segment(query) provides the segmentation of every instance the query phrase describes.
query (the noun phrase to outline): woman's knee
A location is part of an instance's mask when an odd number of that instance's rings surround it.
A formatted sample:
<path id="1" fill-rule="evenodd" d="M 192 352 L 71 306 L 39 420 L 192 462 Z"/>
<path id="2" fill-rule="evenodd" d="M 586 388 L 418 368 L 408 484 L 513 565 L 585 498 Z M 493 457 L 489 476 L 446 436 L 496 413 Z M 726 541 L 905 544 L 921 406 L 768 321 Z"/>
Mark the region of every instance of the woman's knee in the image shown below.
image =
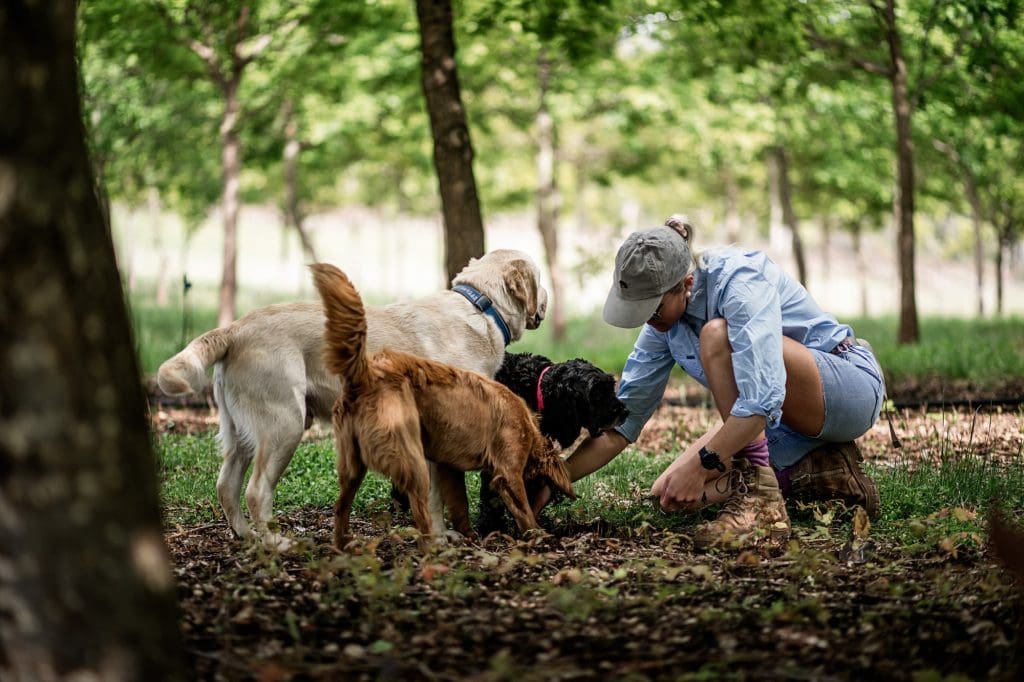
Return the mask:
<path id="1" fill-rule="evenodd" d="M 703 325 L 700 334 L 700 351 L 702 362 L 724 354 L 731 356 L 732 350 L 728 336 L 728 327 L 724 318 L 713 318 Z"/>

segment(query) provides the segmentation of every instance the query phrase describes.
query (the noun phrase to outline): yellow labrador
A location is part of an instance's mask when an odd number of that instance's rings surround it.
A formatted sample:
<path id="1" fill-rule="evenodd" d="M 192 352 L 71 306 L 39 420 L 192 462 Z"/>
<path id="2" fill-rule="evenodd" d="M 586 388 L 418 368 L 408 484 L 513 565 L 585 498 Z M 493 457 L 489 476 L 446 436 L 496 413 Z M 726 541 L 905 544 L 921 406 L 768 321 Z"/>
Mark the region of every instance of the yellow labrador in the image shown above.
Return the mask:
<path id="1" fill-rule="evenodd" d="M 246 470 L 252 461 L 253 469 L 246 491 L 246 502 L 254 525 L 266 542 L 284 548 L 288 542 L 268 529 L 275 486 L 289 463 L 304 431 L 316 419 L 330 419 L 332 408 L 342 389 L 338 378 L 327 371 L 322 362 L 325 318 L 321 304 L 294 303 L 269 306 L 252 312 L 227 327 L 206 332 L 161 366 L 158 372 L 159 387 L 170 396 L 194 392 L 203 386 L 206 370 L 214 364 L 214 395 L 220 410 L 219 440 L 224 459 L 217 482 L 218 497 L 231 528 L 241 538 L 254 534 L 240 507 L 240 496 Z M 498 249 L 470 262 L 452 281 L 453 289 L 415 301 L 367 309 L 368 352 L 389 348 L 493 377 L 502 361 L 506 344 L 521 338 L 524 329 L 537 329 L 547 310 L 547 293 L 541 285 L 539 268 L 524 252 Z M 434 534 L 446 534 L 440 495 L 431 471 L 430 510 Z"/>

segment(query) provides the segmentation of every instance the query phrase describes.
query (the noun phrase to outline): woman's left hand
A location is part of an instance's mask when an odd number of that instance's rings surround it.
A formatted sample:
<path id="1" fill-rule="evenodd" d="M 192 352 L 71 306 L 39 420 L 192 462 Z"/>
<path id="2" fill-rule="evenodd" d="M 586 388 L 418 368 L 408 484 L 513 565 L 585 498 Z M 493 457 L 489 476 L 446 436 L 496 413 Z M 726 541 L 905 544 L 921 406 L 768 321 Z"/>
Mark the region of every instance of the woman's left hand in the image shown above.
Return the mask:
<path id="1" fill-rule="evenodd" d="M 697 453 L 688 450 L 682 454 L 664 471 L 651 488 L 651 494 L 659 499 L 662 510 L 668 512 L 693 509 L 699 505 L 704 490 L 705 480 L 705 471 L 701 466 Z"/>

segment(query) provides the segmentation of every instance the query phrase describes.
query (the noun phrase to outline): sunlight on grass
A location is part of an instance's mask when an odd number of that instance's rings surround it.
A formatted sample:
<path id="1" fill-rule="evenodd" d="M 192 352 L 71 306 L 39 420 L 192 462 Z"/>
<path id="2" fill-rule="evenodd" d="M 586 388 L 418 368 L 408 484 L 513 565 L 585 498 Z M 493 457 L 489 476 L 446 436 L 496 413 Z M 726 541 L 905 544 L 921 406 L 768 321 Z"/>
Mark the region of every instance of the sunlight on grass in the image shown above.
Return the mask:
<path id="1" fill-rule="evenodd" d="M 1005 508 L 1024 509 L 1024 461 L 1018 458 L 1007 463 L 997 463 L 978 457 L 960 456 L 915 466 L 869 467 L 879 486 L 883 502 L 882 515 L 875 525 L 877 534 L 909 539 L 920 534 L 920 519 L 933 518 L 937 532 L 978 531 L 993 500 Z M 564 500 L 544 512 L 555 525 L 571 527 L 599 525 L 608 528 L 631 528 L 688 529 L 698 522 L 713 516 L 713 509 L 696 514 L 665 514 L 647 493 L 655 478 L 678 456 L 678 449 L 654 455 L 630 448 L 600 471 L 576 483 L 577 501 Z M 221 461 L 213 435 L 188 436 L 167 435 L 154 440 L 159 459 L 163 504 L 171 522 L 209 521 L 221 516 L 214 486 Z M 301 445 L 276 490 L 274 507 L 278 512 L 307 507 L 331 510 L 338 494 L 332 442 L 325 439 Z M 353 513 L 371 515 L 391 512 L 390 481 L 370 471 L 357 496 Z M 473 472 L 466 477 L 472 515 L 477 513 L 479 477 Z M 815 523 L 806 513 L 794 513 L 794 523 Z M 970 512 L 948 513 L 961 508 Z"/>

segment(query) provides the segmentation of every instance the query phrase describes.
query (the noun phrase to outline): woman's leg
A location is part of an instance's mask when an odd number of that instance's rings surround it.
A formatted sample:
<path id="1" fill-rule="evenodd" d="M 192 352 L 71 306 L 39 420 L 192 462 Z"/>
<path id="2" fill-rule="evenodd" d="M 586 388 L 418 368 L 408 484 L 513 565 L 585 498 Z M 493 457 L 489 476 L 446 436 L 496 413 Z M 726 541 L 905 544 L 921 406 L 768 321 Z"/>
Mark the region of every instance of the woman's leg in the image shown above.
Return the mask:
<path id="1" fill-rule="evenodd" d="M 783 403 L 781 421 L 792 429 L 809 436 L 816 436 L 821 432 L 825 418 L 825 405 L 821 377 L 812 351 L 793 339 L 783 336 L 783 360 L 786 371 L 786 396 Z M 702 364 L 717 408 L 723 421 L 727 419 L 738 396 L 738 390 L 732 364 L 732 348 L 729 342 L 727 325 L 724 319 L 717 318 L 707 322 L 700 334 Z M 762 432 L 757 438 L 765 437 Z"/>
<path id="2" fill-rule="evenodd" d="M 781 541 L 788 537 L 790 527 L 784 501 L 773 471 L 769 465 L 767 442 L 763 430 L 732 456 L 732 469 L 719 481 L 728 483 L 726 498 L 718 518 L 699 527 L 693 539 L 698 547 L 765 536 Z M 722 318 L 707 322 L 701 332 L 701 359 L 708 382 L 723 422 L 729 419 L 732 408 L 739 394 L 732 363 L 732 348 L 728 338 L 728 326 Z M 809 425 L 818 417 L 818 429 L 824 420 L 824 403 L 819 380 L 816 387 L 817 370 L 812 357 L 805 358 L 794 349 L 790 349 L 793 365 L 792 371 L 787 364 L 787 383 L 794 381 L 793 394 L 810 393 L 801 400 L 793 400 L 791 410 L 808 410 L 811 415 L 802 415 L 800 423 Z M 709 502 L 721 496 L 722 490 L 713 485 L 705 487 L 705 499 Z M 804 360 L 809 360 L 814 374 L 809 373 Z M 814 402 L 816 395 L 821 407 L 816 412 Z M 785 362 L 787 346 L 783 344 Z"/>

